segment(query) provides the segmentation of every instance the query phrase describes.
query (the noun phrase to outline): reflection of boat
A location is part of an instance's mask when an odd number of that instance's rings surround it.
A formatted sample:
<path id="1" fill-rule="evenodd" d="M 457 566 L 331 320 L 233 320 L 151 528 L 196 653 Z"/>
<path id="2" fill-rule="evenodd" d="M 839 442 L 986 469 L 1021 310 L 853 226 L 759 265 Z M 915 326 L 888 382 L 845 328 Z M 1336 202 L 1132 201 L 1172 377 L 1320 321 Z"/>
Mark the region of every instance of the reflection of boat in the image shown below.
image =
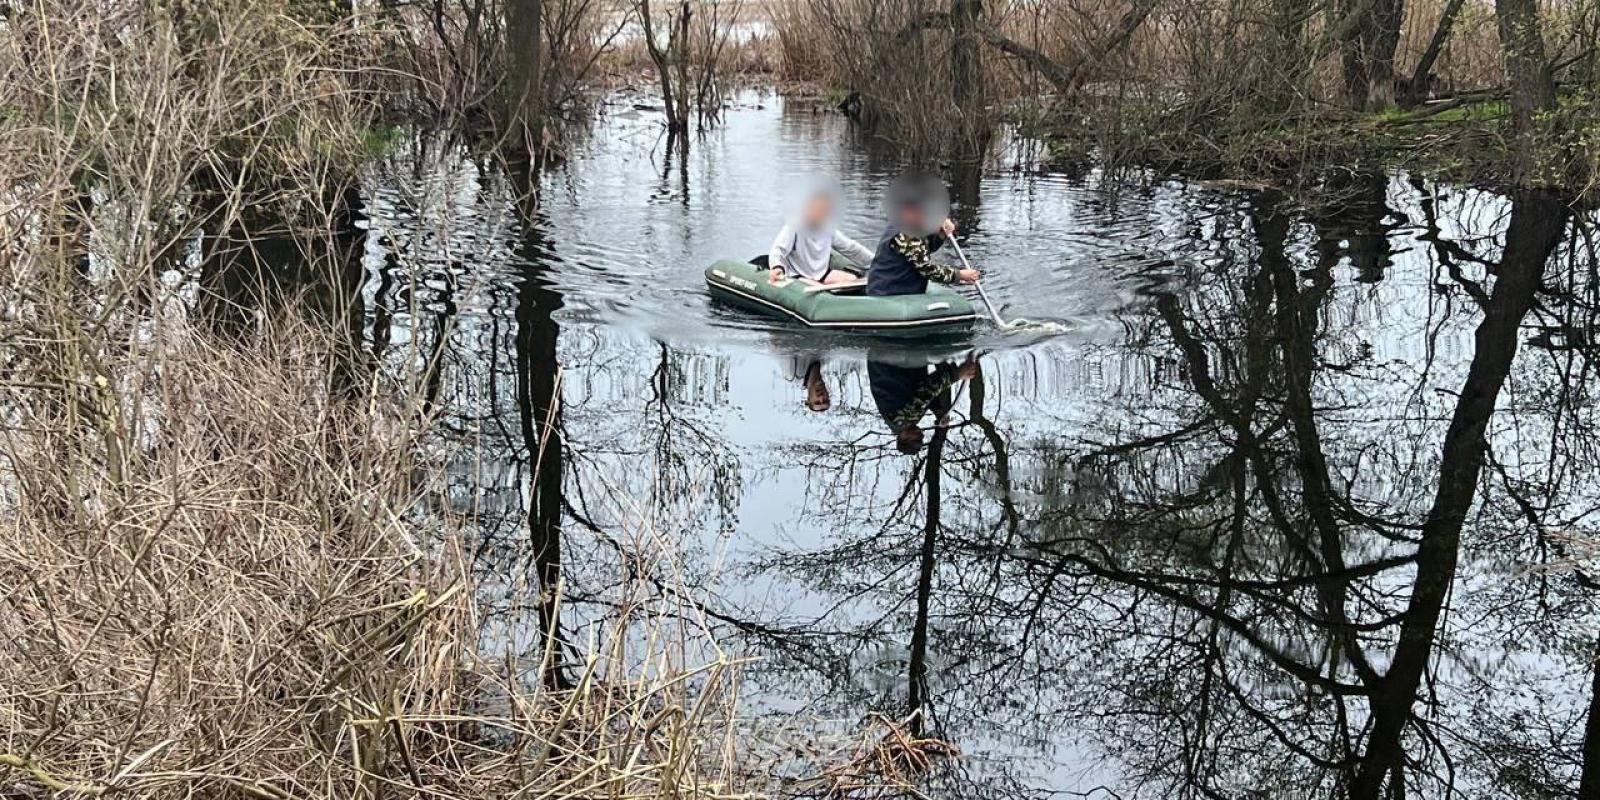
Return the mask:
<path id="1" fill-rule="evenodd" d="M 775 284 L 769 281 L 767 270 L 750 263 L 723 259 L 705 270 L 706 281 L 715 297 L 766 314 L 794 319 L 814 328 L 906 335 L 952 334 L 969 331 L 977 319 L 977 315 L 966 298 L 945 287 L 931 284 L 926 294 L 880 297 L 865 295 L 865 280 L 842 284 L 818 285 L 799 280 L 786 279 Z M 836 264 L 836 269 L 847 269 L 843 264 Z"/>

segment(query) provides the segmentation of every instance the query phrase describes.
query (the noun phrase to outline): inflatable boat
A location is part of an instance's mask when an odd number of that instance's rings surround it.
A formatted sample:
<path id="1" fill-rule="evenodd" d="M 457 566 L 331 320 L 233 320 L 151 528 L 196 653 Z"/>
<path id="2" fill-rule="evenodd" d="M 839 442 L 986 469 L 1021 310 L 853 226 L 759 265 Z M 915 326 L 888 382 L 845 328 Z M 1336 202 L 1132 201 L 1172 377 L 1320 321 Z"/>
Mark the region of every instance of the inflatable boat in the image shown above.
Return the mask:
<path id="1" fill-rule="evenodd" d="M 879 297 L 865 295 L 865 278 L 836 260 L 835 266 L 858 277 L 849 283 L 821 285 L 795 278 L 771 282 L 767 268 L 754 263 L 723 259 L 705 269 L 705 279 L 713 296 L 735 305 L 766 314 L 795 320 L 814 328 L 906 335 L 932 335 L 961 333 L 970 330 L 979 316 L 963 296 L 942 285 L 931 284 L 925 294 Z"/>

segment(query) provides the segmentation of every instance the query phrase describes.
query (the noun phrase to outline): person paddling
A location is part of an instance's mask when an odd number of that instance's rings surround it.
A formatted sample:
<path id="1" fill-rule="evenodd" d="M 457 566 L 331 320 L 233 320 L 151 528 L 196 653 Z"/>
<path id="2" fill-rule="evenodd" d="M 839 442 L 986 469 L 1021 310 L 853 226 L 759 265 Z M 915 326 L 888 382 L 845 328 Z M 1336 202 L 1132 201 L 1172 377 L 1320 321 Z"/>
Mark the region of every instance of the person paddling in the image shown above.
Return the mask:
<path id="1" fill-rule="evenodd" d="M 866 294 L 870 296 L 889 296 L 925 293 L 930 281 L 947 284 L 961 283 L 974 284 L 982 277 L 978 270 L 935 263 L 930 257 L 956 229 L 955 223 L 946 217 L 936 226 L 930 226 L 930 208 L 940 206 L 945 187 L 935 179 L 924 176 L 906 176 L 890 188 L 888 204 L 891 221 L 882 235 L 868 272 Z"/>

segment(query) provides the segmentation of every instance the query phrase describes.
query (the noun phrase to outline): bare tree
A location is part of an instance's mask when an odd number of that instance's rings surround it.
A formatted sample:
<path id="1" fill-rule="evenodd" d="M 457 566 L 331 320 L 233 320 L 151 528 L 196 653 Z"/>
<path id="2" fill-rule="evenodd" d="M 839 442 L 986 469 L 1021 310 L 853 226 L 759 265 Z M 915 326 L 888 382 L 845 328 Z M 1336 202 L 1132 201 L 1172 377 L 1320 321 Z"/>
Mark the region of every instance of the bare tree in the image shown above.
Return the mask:
<path id="1" fill-rule="evenodd" d="M 660 22 L 663 30 L 658 30 L 658 17 L 653 9 L 651 0 L 637 0 L 637 9 L 648 53 L 655 67 L 665 111 L 669 140 L 679 140 L 687 135 L 688 125 L 690 88 L 687 77 L 686 51 L 692 8 L 688 0 L 681 0 L 676 12 L 668 11 Z"/>
<path id="2" fill-rule="evenodd" d="M 952 31 L 951 50 L 951 97 L 959 116 L 956 149 L 966 155 L 981 152 L 986 124 L 984 119 L 986 99 L 983 84 L 984 80 L 982 56 L 977 29 L 983 22 L 983 0 L 951 0 L 950 17 Z"/>
<path id="3" fill-rule="evenodd" d="M 694 27 L 691 48 L 695 94 L 694 99 L 697 127 L 703 131 L 720 120 L 723 100 L 721 62 L 743 7 L 742 0 L 705 0 L 699 17 L 700 23 Z"/>

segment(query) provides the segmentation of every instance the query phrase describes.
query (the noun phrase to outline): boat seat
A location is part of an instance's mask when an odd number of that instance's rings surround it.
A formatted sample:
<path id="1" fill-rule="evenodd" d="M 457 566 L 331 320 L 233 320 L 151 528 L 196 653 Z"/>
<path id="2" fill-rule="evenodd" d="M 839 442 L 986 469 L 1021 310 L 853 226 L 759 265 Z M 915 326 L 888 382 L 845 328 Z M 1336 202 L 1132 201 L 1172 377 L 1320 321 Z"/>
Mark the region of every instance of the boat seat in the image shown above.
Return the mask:
<path id="1" fill-rule="evenodd" d="M 805 293 L 809 294 L 820 292 L 835 291 L 847 289 L 864 287 L 867 282 L 864 278 L 858 280 L 844 283 L 824 284 L 811 285 L 804 288 Z"/>

